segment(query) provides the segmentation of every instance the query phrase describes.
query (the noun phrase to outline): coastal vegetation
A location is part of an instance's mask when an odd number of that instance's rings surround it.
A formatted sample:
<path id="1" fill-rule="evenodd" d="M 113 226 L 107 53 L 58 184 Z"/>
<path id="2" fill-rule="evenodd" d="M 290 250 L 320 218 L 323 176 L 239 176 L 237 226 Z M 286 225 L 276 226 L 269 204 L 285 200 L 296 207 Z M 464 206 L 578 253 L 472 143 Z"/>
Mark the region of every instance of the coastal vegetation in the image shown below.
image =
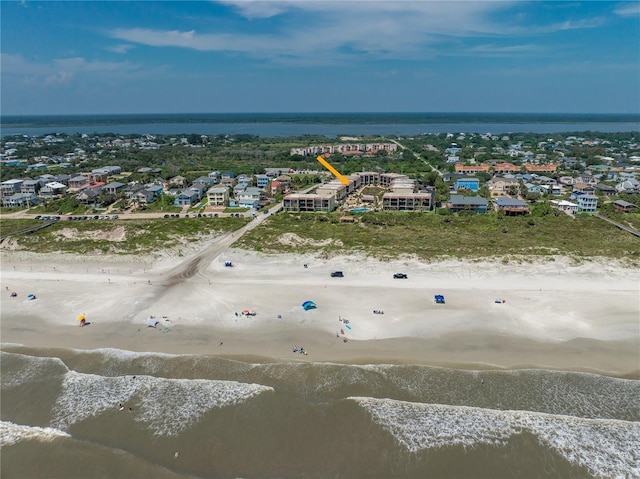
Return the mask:
<path id="1" fill-rule="evenodd" d="M 29 234 L 11 236 L 4 240 L 8 247 L 38 253 L 59 252 L 73 254 L 152 254 L 186 245 L 193 244 L 206 238 L 211 238 L 230 231 L 234 231 L 245 225 L 248 220 L 240 218 L 192 218 L 170 219 L 154 219 L 75 221 L 60 221 L 48 227 Z M 3 236 L 43 222 L 35 220 L 1 219 L 0 230 Z"/>
<path id="2" fill-rule="evenodd" d="M 269 253 L 319 253 L 332 256 L 344 254 L 359 253 L 378 258 L 395 258 L 406 255 L 412 255 L 424 260 L 452 257 L 471 259 L 485 257 L 503 258 L 508 256 L 543 257 L 562 255 L 583 259 L 594 256 L 629 259 L 634 264 L 640 263 L 639 239 L 597 218 L 585 215 L 572 218 L 564 214 L 533 217 L 505 217 L 492 213 L 485 215 L 442 215 L 415 213 L 394 213 L 380 212 L 359 214 L 355 223 L 340 223 L 340 214 L 277 214 L 267 219 L 263 224 L 244 235 L 234 246 Z"/>

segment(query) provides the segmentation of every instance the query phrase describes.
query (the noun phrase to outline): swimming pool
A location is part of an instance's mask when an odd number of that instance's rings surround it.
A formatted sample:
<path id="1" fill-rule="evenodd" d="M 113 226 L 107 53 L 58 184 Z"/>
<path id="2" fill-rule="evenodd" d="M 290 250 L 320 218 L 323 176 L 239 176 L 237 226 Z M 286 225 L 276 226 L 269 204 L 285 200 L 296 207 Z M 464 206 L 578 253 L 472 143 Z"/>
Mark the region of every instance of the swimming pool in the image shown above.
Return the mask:
<path id="1" fill-rule="evenodd" d="M 349 211 L 352 213 L 362 213 L 370 211 L 368 210 L 370 209 L 366 208 L 362 207 L 364 208 L 360 208 L 352 209 Z"/>

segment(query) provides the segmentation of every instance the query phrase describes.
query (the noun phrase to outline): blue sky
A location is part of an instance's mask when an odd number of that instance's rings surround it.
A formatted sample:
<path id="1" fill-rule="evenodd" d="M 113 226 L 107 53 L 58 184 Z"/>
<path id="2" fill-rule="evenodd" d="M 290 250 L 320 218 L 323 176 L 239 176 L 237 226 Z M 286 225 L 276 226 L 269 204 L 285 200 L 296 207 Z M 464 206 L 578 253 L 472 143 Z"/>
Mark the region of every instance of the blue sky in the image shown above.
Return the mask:
<path id="1" fill-rule="evenodd" d="M 521 112 L 640 113 L 640 2 L 508 1 L 304 1 L 176 1 L 101 2 L 97 1 L 5 1 L 1 1 L 1 114 L 193 113 L 197 112 Z"/>

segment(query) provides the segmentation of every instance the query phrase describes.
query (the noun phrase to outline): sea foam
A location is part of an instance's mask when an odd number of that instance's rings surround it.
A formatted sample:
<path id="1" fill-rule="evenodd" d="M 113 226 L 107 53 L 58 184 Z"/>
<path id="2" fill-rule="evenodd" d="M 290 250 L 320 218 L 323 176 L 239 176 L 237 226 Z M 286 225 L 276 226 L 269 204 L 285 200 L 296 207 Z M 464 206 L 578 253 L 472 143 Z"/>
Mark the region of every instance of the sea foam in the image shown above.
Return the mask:
<path id="1" fill-rule="evenodd" d="M 4 352 L 0 352 L 0 361 L 2 364 L 2 372 L 0 379 L 0 383 L 3 388 L 15 387 L 20 385 L 50 378 L 55 373 L 62 375 L 69 371 L 67 367 L 59 358 L 47 357 L 40 357 Z"/>
<path id="2" fill-rule="evenodd" d="M 621 478 L 640 477 L 640 423 L 608 419 L 590 419 L 524 411 L 500 411 L 473 407 L 415 403 L 386 399 L 351 397 L 371 415 L 373 419 L 393 436 L 397 441 L 411 452 L 448 446 L 505 445 L 510 437 L 525 432 L 533 434 L 541 444 L 553 450 L 572 463 L 585 468 L 596 477 Z"/>
<path id="3" fill-rule="evenodd" d="M 5 421 L 0 421 L 0 447 L 9 446 L 25 440 L 31 440 L 50 441 L 59 437 L 72 437 L 67 433 L 58 429 L 20 425 Z"/>
<path id="4" fill-rule="evenodd" d="M 199 420 L 202 415 L 211 409 L 224 407 L 245 401 L 259 394 L 273 389 L 267 386 L 229 381 L 156 378 L 152 376 L 128 376 L 108 377 L 78 373 L 71 370 L 63 380 L 62 391 L 53 409 L 53 426 L 65 430 L 73 424 L 105 412 L 110 409 L 117 410 L 119 403 L 135 405 L 132 412 L 135 420 L 144 424 L 156 435 L 176 435 Z"/>

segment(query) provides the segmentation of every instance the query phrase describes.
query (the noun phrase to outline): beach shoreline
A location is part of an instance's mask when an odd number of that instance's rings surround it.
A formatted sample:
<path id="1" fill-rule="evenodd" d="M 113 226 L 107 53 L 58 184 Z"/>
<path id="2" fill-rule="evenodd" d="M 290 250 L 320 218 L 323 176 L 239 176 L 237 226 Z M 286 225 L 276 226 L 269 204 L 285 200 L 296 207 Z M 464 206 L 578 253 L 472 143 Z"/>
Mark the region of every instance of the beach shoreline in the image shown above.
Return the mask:
<path id="1" fill-rule="evenodd" d="M 578 263 L 563 257 L 521 262 L 444 260 L 427 264 L 411 258 L 384 261 L 353 255 L 328 258 L 286 254 L 273 256 L 231 248 L 189 276 L 169 281 L 168 276 L 192 259 L 165 251 L 160 257 L 84 257 L 54 254 L 39 255 L 17 251 L 2 251 L 1 275 L 2 299 L 0 331 L 5 350 L 11 343 L 38 348 L 66 348 L 88 350 L 110 348 L 140 352 L 207 355 L 260 362 L 300 361 L 359 364 L 416 364 L 467 369 L 550 369 L 591 372 L 622 377 L 640 377 L 640 273 L 605 259 Z M 304 311 L 301 304 L 308 299 L 318 305 L 316 310 Z M 85 313 L 89 325 L 81 329 L 76 317 Z M 147 327 L 146 320 L 153 315 L 159 322 L 156 328 Z M 435 293 L 446 296 L 444 306 L 433 302 Z M 345 278 L 330 278 L 333 270 L 343 270 Z M 407 273 L 409 279 L 393 279 L 395 272 Z M 294 347 L 305 347 L 307 356 L 292 352 Z M 257 312 L 255 316 L 242 315 L 244 309 Z M 28 301 L 29 292 L 38 295 L 36 300 Z M 18 298 L 8 298 L 15 289 Z"/>

